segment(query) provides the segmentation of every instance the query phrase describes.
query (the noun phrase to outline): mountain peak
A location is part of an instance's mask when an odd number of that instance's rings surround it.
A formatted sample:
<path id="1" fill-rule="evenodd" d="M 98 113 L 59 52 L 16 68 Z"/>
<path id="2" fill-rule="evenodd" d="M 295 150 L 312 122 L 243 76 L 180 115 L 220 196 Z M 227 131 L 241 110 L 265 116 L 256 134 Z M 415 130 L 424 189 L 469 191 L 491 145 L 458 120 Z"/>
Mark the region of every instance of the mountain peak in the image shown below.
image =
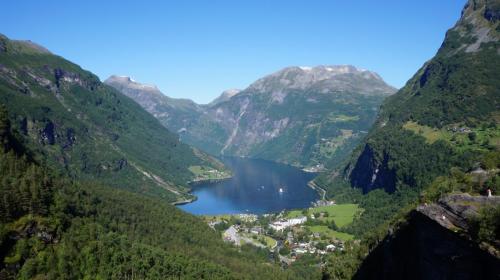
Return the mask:
<path id="1" fill-rule="evenodd" d="M 143 90 L 154 91 L 160 93 L 161 93 L 157 87 L 156 85 L 151 85 L 139 83 L 129 76 L 112 75 L 107 79 L 103 82 L 109 85 L 119 85 L 123 87 L 133 88 Z"/>
<path id="2" fill-rule="evenodd" d="M 229 89 L 222 92 L 218 97 L 208 104 L 208 105 L 213 106 L 220 103 L 224 102 L 228 100 L 232 97 L 238 94 L 242 90 L 233 88 L 234 89 Z"/>
<path id="3" fill-rule="evenodd" d="M 483 43 L 496 42 L 500 41 L 500 34 L 497 21 L 500 19 L 500 1 L 474 0 L 469 0 L 463 9 L 461 17 L 453 28 L 448 31 L 446 38 L 440 50 L 452 54 L 465 50 L 465 52 L 470 53 L 478 52 L 482 47 Z"/>
<path id="4" fill-rule="evenodd" d="M 0 52 L 5 52 L 3 51 L 18 53 L 22 53 L 43 54 L 52 54 L 48 49 L 30 40 L 11 40 L 6 36 L 0 33 Z"/>
<path id="5" fill-rule="evenodd" d="M 318 89 L 322 91 L 344 91 L 370 93 L 394 93 L 396 89 L 386 84 L 383 80 L 377 73 L 350 65 L 320 65 L 318 66 L 295 66 L 287 67 L 262 78 L 251 84 L 247 90 L 254 92 L 274 92 L 298 89 L 302 90 L 309 89 Z"/>
<path id="6" fill-rule="evenodd" d="M 349 73 L 362 72 L 367 71 L 367 70 L 355 67 L 356 66 L 348 65 L 321 65 L 317 66 L 298 66 L 299 69 L 306 72 L 320 72 L 322 71 L 331 72 L 335 74 L 344 74 Z M 293 66 L 291 67 L 287 67 L 291 69 L 298 67 Z"/>

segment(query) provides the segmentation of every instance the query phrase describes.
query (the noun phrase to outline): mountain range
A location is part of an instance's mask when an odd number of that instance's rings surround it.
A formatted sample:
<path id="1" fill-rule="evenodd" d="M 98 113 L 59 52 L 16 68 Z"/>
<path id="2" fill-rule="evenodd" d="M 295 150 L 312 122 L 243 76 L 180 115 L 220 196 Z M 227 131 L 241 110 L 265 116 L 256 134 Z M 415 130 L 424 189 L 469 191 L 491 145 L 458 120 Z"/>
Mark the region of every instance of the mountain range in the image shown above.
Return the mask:
<path id="1" fill-rule="evenodd" d="M 181 140 L 215 155 L 247 156 L 272 160 L 303 167 L 324 167 L 341 161 L 369 129 L 374 120 L 382 100 L 397 90 L 386 84 L 379 75 L 373 72 L 348 65 L 339 66 L 289 67 L 259 79 L 244 90 L 228 90 L 208 105 L 198 105 L 189 100 L 169 98 L 161 93 L 156 87 L 144 85 L 134 81 L 128 77 L 112 76 L 104 82 L 133 99 L 154 116 L 167 128 L 180 134 Z"/>

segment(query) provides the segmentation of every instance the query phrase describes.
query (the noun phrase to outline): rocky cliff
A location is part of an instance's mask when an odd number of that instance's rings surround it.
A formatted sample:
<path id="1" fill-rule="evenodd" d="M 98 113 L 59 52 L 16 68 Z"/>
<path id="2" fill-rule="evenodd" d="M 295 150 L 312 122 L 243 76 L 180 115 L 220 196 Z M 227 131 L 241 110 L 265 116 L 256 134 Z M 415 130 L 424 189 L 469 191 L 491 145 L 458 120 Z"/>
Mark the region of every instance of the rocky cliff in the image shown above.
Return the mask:
<path id="1" fill-rule="evenodd" d="M 365 141 L 356 150 L 351 161 L 344 170 L 343 174 L 352 186 L 361 188 L 366 192 L 376 188 L 383 188 L 390 192 L 394 191 L 398 186 L 423 187 L 431 182 L 433 178 L 448 171 L 451 166 L 459 166 L 465 169 L 469 168 L 474 157 L 478 158 L 482 153 L 500 149 L 495 139 L 499 133 L 500 83 L 500 39 L 498 14 L 500 9 L 499 1 L 472 0 L 467 3 L 457 24 L 447 32 L 445 39 L 436 56 L 424 64 L 402 89 L 385 101 L 375 124 Z M 481 146 L 476 135 L 481 135 L 482 142 L 490 144 Z"/>
<path id="2" fill-rule="evenodd" d="M 464 194 L 459 194 L 446 197 L 437 203 L 422 205 L 409 214 L 407 222 L 391 233 L 369 254 L 360 267 L 354 279 L 469 279 L 500 279 L 500 257 L 498 244 L 494 246 L 486 244 L 479 244 L 470 236 L 472 220 L 478 216 L 478 212 L 481 207 L 493 206 L 500 207 L 500 197 L 475 197 Z"/>

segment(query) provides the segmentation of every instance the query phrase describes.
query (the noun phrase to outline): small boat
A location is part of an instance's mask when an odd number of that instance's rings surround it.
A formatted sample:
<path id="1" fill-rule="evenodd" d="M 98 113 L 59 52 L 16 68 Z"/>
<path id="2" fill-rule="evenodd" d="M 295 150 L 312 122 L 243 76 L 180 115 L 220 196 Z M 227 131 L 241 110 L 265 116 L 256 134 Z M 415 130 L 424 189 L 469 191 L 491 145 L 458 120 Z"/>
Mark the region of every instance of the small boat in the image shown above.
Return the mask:
<path id="1" fill-rule="evenodd" d="M 284 193 L 283 188 L 279 188 L 279 193 L 283 193 L 283 191 Z"/>

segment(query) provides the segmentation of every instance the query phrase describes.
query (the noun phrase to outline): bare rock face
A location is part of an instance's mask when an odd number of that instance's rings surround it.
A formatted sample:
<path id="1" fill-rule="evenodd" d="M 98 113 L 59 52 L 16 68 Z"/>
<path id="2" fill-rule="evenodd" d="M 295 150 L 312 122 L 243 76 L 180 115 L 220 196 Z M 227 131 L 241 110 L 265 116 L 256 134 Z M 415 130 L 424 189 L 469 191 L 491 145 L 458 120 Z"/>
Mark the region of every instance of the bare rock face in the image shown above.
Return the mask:
<path id="1" fill-rule="evenodd" d="M 482 196 L 472 196 L 468 194 L 453 194 L 440 199 L 438 203 L 427 205 L 422 205 L 417 208 L 417 211 L 434 220 L 442 226 L 452 230 L 459 229 L 463 231 L 469 231 L 473 219 L 478 216 L 480 208 L 486 206 L 493 206 L 500 205 L 500 196 L 494 196 L 490 197 Z"/>
<path id="2" fill-rule="evenodd" d="M 354 279 L 469 279 L 500 279 L 500 258 L 491 252 L 481 249 L 477 243 L 471 240 L 463 230 L 467 230 L 469 221 L 476 214 L 478 209 L 486 205 L 500 205 L 500 197 L 473 197 L 465 194 L 447 196 L 435 204 L 423 205 L 409 214 L 407 223 L 388 236 L 368 255 L 355 275 Z"/>
<path id="3" fill-rule="evenodd" d="M 351 174 L 357 174 L 352 176 L 350 182 L 352 186 L 363 186 L 363 193 L 367 193 L 372 190 L 378 188 L 384 188 L 387 192 L 391 193 L 395 191 L 395 187 L 396 176 L 395 172 L 388 167 L 388 155 L 384 154 L 381 161 L 374 160 L 375 157 L 373 149 L 368 145 L 366 145 L 359 158 Z"/>
<path id="4" fill-rule="evenodd" d="M 325 93 L 331 90 L 349 92 L 358 92 L 364 94 L 381 94 L 394 93 L 396 89 L 386 84 L 378 74 L 364 69 L 357 68 L 351 65 L 332 65 L 334 66 L 298 67 L 288 67 L 258 80 L 249 86 L 247 90 L 256 93 L 273 93 L 286 92 L 295 89 L 305 90 L 320 87 Z"/>

